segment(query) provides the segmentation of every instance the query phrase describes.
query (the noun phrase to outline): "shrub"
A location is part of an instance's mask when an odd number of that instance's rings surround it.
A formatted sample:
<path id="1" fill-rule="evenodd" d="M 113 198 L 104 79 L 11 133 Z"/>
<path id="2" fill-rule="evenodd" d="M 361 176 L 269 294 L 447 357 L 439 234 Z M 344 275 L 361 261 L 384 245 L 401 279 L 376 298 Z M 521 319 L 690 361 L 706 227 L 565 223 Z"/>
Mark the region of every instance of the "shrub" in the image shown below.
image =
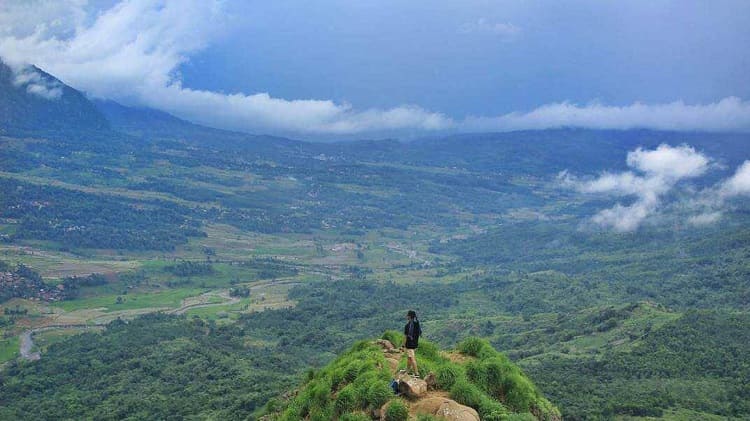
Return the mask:
<path id="1" fill-rule="evenodd" d="M 351 411 L 356 408 L 356 401 L 355 392 L 353 386 L 350 385 L 343 388 L 338 394 L 334 403 L 334 410 L 336 414 L 343 414 Z"/>
<path id="2" fill-rule="evenodd" d="M 381 338 L 390 341 L 394 346 L 398 347 L 404 343 L 404 335 L 398 331 L 392 330 L 388 330 L 383 333 Z"/>
<path id="3" fill-rule="evenodd" d="M 333 413 L 333 409 L 331 405 L 326 405 L 325 407 L 317 408 L 313 411 L 311 411 L 309 419 L 311 421 L 329 421 L 334 419 Z"/>
<path id="4" fill-rule="evenodd" d="M 304 376 L 304 380 L 303 380 L 305 384 L 309 383 L 311 381 L 315 378 L 315 370 L 313 369 L 309 369 L 305 372 Z"/>
<path id="5" fill-rule="evenodd" d="M 290 403 L 280 417 L 280 421 L 293 421 L 301 419 L 305 416 L 302 413 L 301 404 L 295 400 Z"/>
<path id="6" fill-rule="evenodd" d="M 459 369 L 451 364 L 445 364 L 438 367 L 435 374 L 436 381 L 439 388 L 449 390 L 453 386 L 460 375 Z"/>
<path id="7" fill-rule="evenodd" d="M 346 413 L 348 414 L 343 414 L 340 418 L 339 416 L 339 421 L 371 421 L 370 417 L 364 414 L 360 413 Z"/>
<path id="8" fill-rule="evenodd" d="M 488 397 L 483 397 L 477 409 L 479 413 L 482 420 L 487 421 L 503 421 L 507 418 L 508 413 L 507 409 L 500 403 Z"/>
<path id="9" fill-rule="evenodd" d="M 389 404 L 385 412 L 385 421 L 406 421 L 408 418 L 408 410 L 405 403 L 400 399 L 393 399 Z"/>
<path id="10" fill-rule="evenodd" d="M 505 419 L 507 421 L 537 421 L 537 419 L 533 414 L 529 413 L 518 413 L 516 414 L 512 414 L 508 415 Z"/>
<path id="11" fill-rule="evenodd" d="M 361 341 L 357 341 L 354 345 L 352 345 L 350 353 L 351 352 L 357 352 L 369 350 L 373 349 L 374 347 L 371 343 L 365 340 L 359 340 Z"/>
<path id="12" fill-rule="evenodd" d="M 309 396 L 311 403 L 310 405 L 311 413 L 313 408 L 318 407 L 322 407 L 326 405 L 330 397 L 330 391 L 332 390 L 331 383 L 329 379 L 320 379 L 310 390 L 310 396 Z"/>
<path id="13" fill-rule="evenodd" d="M 536 392 L 534 387 L 529 380 L 518 373 L 512 373 L 505 378 L 506 389 L 506 404 L 510 407 L 519 412 L 527 412 L 536 399 Z"/>
<path id="14" fill-rule="evenodd" d="M 510 373 L 517 372 L 517 368 L 511 364 L 507 357 L 501 355 L 484 361 L 482 365 L 484 373 L 483 377 L 486 382 L 484 386 L 486 391 L 492 395 L 498 396 L 503 389 L 505 377 Z"/>
<path id="15" fill-rule="evenodd" d="M 431 342 L 424 340 L 419 341 L 419 346 L 416 352 L 416 355 L 435 361 L 439 361 L 443 359 L 440 355 L 438 347 Z"/>
<path id="16" fill-rule="evenodd" d="M 376 382 L 371 384 L 367 390 L 367 405 L 372 408 L 379 408 L 395 395 L 390 387 L 386 382 Z"/>
<path id="17" fill-rule="evenodd" d="M 468 378 L 471 382 L 476 384 L 483 388 L 486 392 L 487 378 L 486 373 L 484 369 L 484 365 L 477 361 L 472 361 L 467 363 L 465 367 L 466 374 Z"/>
<path id="18" fill-rule="evenodd" d="M 474 408 L 479 408 L 479 406 L 482 401 L 483 395 L 477 386 L 474 385 L 463 379 L 458 379 L 450 390 L 450 394 L 452 398 L 459 403 Z"/>
<path id="19" fill-rule="evenodd" d="M 351 382 L 355 380 L 360 372 L 365 370 L 367 366 L 366 362 L 354 360 L 345 367 L 344 372 L 344 378 L 347 382 Z"/>
<path id="20" fill-rule="evenodd" d="M 485 358 L 493 356 L 497 353 L 488 342 L 482 339 L 474 337 L 470 337 L 458 344 L 458 350 L 463 354 L 480 358 Z"/>

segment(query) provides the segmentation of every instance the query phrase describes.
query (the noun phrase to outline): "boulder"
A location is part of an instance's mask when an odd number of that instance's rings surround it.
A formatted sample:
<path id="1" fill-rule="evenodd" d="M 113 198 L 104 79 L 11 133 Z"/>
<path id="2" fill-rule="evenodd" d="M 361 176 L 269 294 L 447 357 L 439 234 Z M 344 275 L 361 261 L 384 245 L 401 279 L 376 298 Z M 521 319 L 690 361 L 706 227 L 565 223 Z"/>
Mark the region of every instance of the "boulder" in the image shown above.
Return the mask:
<path id="1" fill-rule="evenodd" d="M 480 418 L 476 410 L 470 407 L 462 405 L 452 400 L 448 400 L 443 403 L 435 414 L 438 417 L 442 417 L 450 421 L 480 421 Z"/>
<path id="2" fill-rule="evenodd" d="M 429 391 L 430 390 L 436 390 L 437 388 L 437 382 L 436 377 L 434 373 L 429 373 L 424 379 L 427 385 Z"/>
<path id="3" fill-rule="evenodd" d="M 429 414 L 448 421 L 480 421 L 477 411 L 472 408 L 460 404 L 448 398 L 442 397 L 429 397 L 421 400 L 410 406 L 414 414 Z"/>
<path id="4" fill-rule="evenodd" d="M 394 357 L 386 356 L 386 361 L 392 373 L 395 373 L 398 368 L 400 361 L 399 359 Z"/>
<path id="5" fill-rule="evenodd" d="M 405 396 L 411 399 L 418 399 L 424 396 L 427 392 L 427 384 L 424 380 L 413 377 L 407 374 L 401 374 L 398 379 L 399 381 L 399 392 Z"/>
<path id="6" fill-rule="evenodd" d="M 394 349 L 394 345 L 389 341 L 384 339 L 379 339 L 375 342 L 379 345 L 385 350 L 390 350 Z"/>

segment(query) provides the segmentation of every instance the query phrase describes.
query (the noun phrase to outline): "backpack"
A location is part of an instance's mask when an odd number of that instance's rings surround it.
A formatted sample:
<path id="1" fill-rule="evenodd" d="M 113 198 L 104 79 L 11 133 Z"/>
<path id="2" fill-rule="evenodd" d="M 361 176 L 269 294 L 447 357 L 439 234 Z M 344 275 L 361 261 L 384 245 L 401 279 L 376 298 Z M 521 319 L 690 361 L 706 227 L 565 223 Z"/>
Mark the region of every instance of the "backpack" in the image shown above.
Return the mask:
<path id="1" fill-rule="evenodd" d="M 390 383 L 390 387 L 392 390 L 394 394 L 398 395 L 399 393 L 399 383 L 397 380 L 393 379 L 392 379 Z"/>

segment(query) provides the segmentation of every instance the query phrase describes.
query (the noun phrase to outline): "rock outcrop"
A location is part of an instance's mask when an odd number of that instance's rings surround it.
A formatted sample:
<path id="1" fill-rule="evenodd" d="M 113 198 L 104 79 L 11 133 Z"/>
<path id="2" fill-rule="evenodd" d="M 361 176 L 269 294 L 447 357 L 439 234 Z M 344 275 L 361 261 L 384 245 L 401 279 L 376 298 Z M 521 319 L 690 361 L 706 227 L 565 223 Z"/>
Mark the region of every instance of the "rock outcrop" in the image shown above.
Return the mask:
<path id="1" fill-rule="evenodd" d="M 421 399 L 427 392 L 427 384 L 423 379 L 416 378 L 404 373 L 403 373 L 398 376 L 399 386 L 399 392 L 409 399 Z"/>
<path id="2" fill-rule="evenodd" d="M 426 414 L 435 416 L 448 421 L 480 421 L 477 411 L 472 408 L 460 404 L 451 399 L 444 397 L 427 397 L 411 404 L 410 409 L 415 414 Z"/>

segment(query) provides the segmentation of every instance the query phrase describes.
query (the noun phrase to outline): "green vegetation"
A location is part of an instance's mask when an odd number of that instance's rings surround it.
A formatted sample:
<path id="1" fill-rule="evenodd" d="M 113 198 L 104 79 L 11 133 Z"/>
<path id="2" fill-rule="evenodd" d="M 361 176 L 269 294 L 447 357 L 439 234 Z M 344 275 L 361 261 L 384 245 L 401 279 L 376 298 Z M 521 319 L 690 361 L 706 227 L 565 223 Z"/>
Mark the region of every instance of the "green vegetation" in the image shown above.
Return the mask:
<path id="1" fill-rule="evenodd" d="M 573 359 L 552 355 L 540 357 L 538 364 L 529 365 L 528 370 L 553 400 L 578 418 L 604 418 L 620 415 L 645 416 L 662 416 L 674 407 L 693 410 L 697 413 L 714 414 L 729 418 L 744 419 L 750 416 L 750 391 L 746 381 L 749 377 L 750 358 L 745 350 L 750 336 L 750 317 L 743 315 L 692 311 L 650 333 L 630 350 L 612 350 L 597 358 L 592 357 Z M 557 378 L 540 373 L 555 373 Z"/>
<path id="2" fill-rule="evenodd" d="M 19 341 L 18 337 L 14 336 L 9 338 L 0 339 L 0 364 L 10 361 L 18 357 L 19 353 Z"/>
<path id="3" fill-rule="evenodd" d="M 434 374 L 438 380 L 437 387 L 450 391 L 451 397 L 460 403 L 475 408 L 484 420 L 505 420 L 514 415 L 527 414 L 534 420 L 559 419 L 559 411 L 543 397 L 526 376 L 502 354 L 494 350 L 487 342 L 477 338 L 470 338 L 459 344 L 458 349 L 469 360 L 463 364 L 457 363 L 442 355 L 436 346 L 427 341 L 421 342 L 417 354 L 418 363 L 423 372 Z M 361 341 L 324 368 L 310 375 L 295 397 L 273 418 L 281 420 L 318 419 L 354 419 L 385 407 L 384 418 L 388 420 L 403 421 L 409 417 L 409 402 L 395 396 L 389 385 L 392 375 L 389 371 L 381 348 L 373 343 Z M 388 331 L 383 335 L 384 339 L 399 340 L 397 332 Z"/>
<path id="4" fill-rule="evenodd" d="M 178 289 L 170 289 L 159 292 L 151 292 L 139 294 L 135 293 L 124 295 L 115 294 L 111 295 L 102 295 L 57 303 L 54 305 L 68 311 L 98 308 L 105 308 L 109 311 L 137 309 L 140 308 L 178 308 L 182 300 L 188 297 L 198 295 L 206 290 L 195 288 L 180 288 Z"/>
<path id="5" fill-rule="evenodd" d="M 326 367 L 314 373 L 295 398 L 287 406 L 280 416 L 281 420 L 297 420 L 309 417 L 309 419 L 331 420 L 353 412 L 364 412 L 379 408 L 394 396 L 388 385 L 391 377 L 386 368 L 385 358 L 379 348 L 366 342 L 360 342 Z"/>
<path id="6" fill-rule="evenodd" d="M 241 331 L 234 327 L 217 327 L 199 320 L 157 315 L 151 315 L 128 322 L 114 322 L 102 333 L 84 333 L 75 338 L 50 345 L 43 359 L 34 363 L 11 363 L 0 375 L 0 418 L 25 420 L 82 419 L 199 417 L 221 419 L 244 419 L 256 408 L 261 406 L 278 391 L 290 386 L 292 379 L 273 356 L 277 353 L 261 346 L 248 346 L 243 344 Z"/>
<path id="7" fill-rule="evenodd" d="M 174 265 L 165 266 L 164 270 L 177 276 L 182 277 L 196 276 L 209 275 L 214 273 L 214 268 L 209 263 L 186 261 L 182 261 Z"/>
<path id="8" fill-rule="evenodd" d="M 9 240 L 37 239 L 58 241 L 64 248 L 102 248 L 172 250 L 177 245 L 187 242 L 189 237 L 205 235 L 198 229 L 199 225 L 186 217 L 187 210 L 169 202 L 127 200 L 53 187 L 22 183 L 12 179 L 3 179 L 0 183 L 0 217 L 18 219 L 18 225 Z"/>
<path id="9" fill-rule="evenodd" d="M 563 130 L 458 136 L 409 142 L 383 141 L 319 144 L 214 130 L 186 123 L 167 115 L 100 103 L 114 130 L 101 126 L 102 117 L 81 94 L 56 103 L 28 103 L 17 92 L 0 97 L 21 112 L 0 123 L 0 272 L 7 283 L 0 290 L 0 361 L 10 361 L 0 373 L 0 418 L 46 419 L 99 417 L 234 419 L 252 417 L 269 398 L 282 396 L 307 369 L 319 370 L 359 340 L 402 325 L 405 310 L 416 309 L 428 339 L 417 354 L 421 364 L 434 370 L 439 384 L 459 401 L 471 404 L 487 419 L 524 420 L 545 410 L 539 392 L 549 397 L 567 419 L 679 419 L 748 418 L 748 356 L 740 345 L 747 342 L 750 306 L 750 217 L 747 198 L 734 199 L 716 225 L 693 227 L 681 215 L 693 192 L 711 186 L 747 158 L 747 134 Z M 620 234 L 591 228 L 586 222 L 597 210 L 613 205 L 614 198 L 589 198 L 559 187 L 555 176 L 565 168 L 583 176 L 623 169 L 627 150 L 688 143 L 722 164 L 688 188 L 673 190 L 675 204 L 637 232 Z M 319 418 L 363 419 L 365 410 L 388 397 L 381 381 L 365 392 L 346 380 L 334 398 L 321 370 L 308 380 L 321 384 L 307 412 Z M 188 313 L 188 318 L 151 316 L 129 322 L 116 321 L 106 331 L 40 341 L 41 361 L 11 361 L 18 352 L 18 335 L 26 328 L 61 323 L 91 325 L 159 310 Z M 441 359 L 436 347 L 453 348 L 460 345 L 464 352 L 460 364 Z M 75 118 L 86 130 L 79 130 L 56 117 Z M 397 402 L 389 416 L 400 418 Z"/>

